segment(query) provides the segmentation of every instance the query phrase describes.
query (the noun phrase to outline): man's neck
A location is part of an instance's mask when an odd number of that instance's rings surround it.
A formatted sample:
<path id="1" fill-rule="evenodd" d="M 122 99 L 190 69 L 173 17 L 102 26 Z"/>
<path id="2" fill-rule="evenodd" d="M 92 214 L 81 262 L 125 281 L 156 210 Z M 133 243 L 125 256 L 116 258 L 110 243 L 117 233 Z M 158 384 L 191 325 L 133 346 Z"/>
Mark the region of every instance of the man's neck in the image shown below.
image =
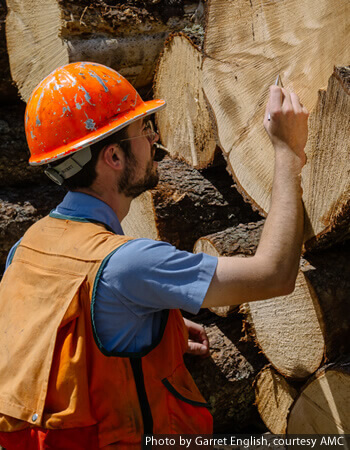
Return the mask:
<path id="1" fill-rule="evenodd" d="M 94 187 L 90 187 L 88 188 L 80 188 L 75 191 L 80 192 L 85 194 L 90 195 L 102 201 L 112 208 L 120 222 L 125 218 L 129 211 L 132 198 L 126 197 L 122 194 L 103 190 L 99 190 L 98 188 Z"/>

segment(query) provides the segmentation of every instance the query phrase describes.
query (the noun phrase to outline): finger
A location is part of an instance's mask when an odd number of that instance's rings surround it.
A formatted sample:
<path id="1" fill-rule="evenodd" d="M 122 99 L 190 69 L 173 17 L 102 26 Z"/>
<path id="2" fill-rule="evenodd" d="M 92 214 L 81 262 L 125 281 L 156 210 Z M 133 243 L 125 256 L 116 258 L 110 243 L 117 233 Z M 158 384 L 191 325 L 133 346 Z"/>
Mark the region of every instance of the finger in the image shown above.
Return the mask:
<path id="1" fill-rule="evenodd" d="M 192 335 L 196 336 L 200 335 L 203 329 L 199 324 L 194 323 L 194 325 L 191 324 L 191 327 L 189 327 L 189 333 Z"/>
<path id="2" fill-rule="evenodd" d="M 286 110 L 286 109 L 289 110 L 293 108 L 292 102 L 291 99 L 291 93 L 286 89 L 282 88 L 282 91 L 284 96 L 283 101 L 282 108 Z"/>
<path id="3" fill-rule="evenodd" d="M 270 90 L 269 105 L 271 110 L 277 110 L 281 108 L 284 99 L 284 95 L 283 90 L 279 86 L 273 85 L 271 87 L 270 85 Z"/>
<path id="4" fill-rule="evenodd" d="M 265 126 L 265 128 L 268 123 L 269 116 L 271 120 L 272 119 L 274 114 L 275 114 L 281 111 L 283 102 L 284 100 L 284 95 L 282 90 L 279 86 L 273 85 L 274 86 L 270 86 L 270 94 L 268 104 L 265 112 L 265 116 L 264 120 Z"/>
<path id="5" fill-rule="evenodd" d="M 192 336 L 195 340 L 200 341 L 205 340 L 203 339 L 208 339 L 207 336 L 206 332 L 203 326 L 199 324 L 192 322 L 191 322 L 189 327 L 188 328 L 189 334 L 191 338 Z"/>
<path id="6" fill-rule="evenodd" d="M 290 95 L 291 102 L 294 110 L 295 112 L 300 113 L 302 112 L 302 108 L 303 108 L 300 102 L 298 95 L 293 92 L 291 92 Z"/>
<path id="7" fill-rule="evenodd" d="M 209 339 L 204 329 L 203 329 L 198 337 L 197 342 L 199 342 L 203 345 L 208 349 L 209 349 Z"/>
<path id="8" fill-rule="evenodd" d="M 205 332 L 204 333 L 200 333 L 196 334 L 191 333 L 189 336 L 189 342 L 193 342 L 205 345 L 207 347 L 209 347 L 209 341 L 207 336 Z"/>
<path id="9" fill-rule="evenodd" d="M 209 351 L 209 347 L 203 343 L 193 342 L 194 341 L 189 341 L 188 344 L 188 348 L 187 353 L 193 354 L 196 355 L 206 355 Z"/>

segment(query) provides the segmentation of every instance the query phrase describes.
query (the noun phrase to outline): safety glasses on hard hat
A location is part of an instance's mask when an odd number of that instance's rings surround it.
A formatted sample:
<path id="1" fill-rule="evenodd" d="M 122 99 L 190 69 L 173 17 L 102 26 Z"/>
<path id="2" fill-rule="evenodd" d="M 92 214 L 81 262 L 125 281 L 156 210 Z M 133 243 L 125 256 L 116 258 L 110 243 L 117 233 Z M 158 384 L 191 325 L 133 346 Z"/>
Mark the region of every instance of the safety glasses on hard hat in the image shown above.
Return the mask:
<path id="1" fill-rule="evenodd" d="M 151 143 L 155 138 L 157 133 L 156 132 L 154 128 L 154 126 L 151 120 L 148 120 L 145 124 L 143 129 L 142 131 L 142 135 L 134 136 L 135 137 L 126 138 L 119 141 L 121 142 L 126 141 L 134 139 L 141 137 L 147 137 Z"/>

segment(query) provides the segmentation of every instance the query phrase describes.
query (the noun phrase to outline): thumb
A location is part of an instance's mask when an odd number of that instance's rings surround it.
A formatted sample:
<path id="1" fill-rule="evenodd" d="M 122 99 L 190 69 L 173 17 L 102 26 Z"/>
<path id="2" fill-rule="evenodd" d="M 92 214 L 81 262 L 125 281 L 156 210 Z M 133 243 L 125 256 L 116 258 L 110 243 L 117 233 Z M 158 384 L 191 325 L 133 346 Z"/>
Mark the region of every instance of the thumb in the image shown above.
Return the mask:
<path id="1" fill-rule="evenodd" d="M 208 345 L 205 343 L 200 343 L 188 340 L 188 348 L 187 353 L 197 355 L 206 355 L 208 352 Z"/>

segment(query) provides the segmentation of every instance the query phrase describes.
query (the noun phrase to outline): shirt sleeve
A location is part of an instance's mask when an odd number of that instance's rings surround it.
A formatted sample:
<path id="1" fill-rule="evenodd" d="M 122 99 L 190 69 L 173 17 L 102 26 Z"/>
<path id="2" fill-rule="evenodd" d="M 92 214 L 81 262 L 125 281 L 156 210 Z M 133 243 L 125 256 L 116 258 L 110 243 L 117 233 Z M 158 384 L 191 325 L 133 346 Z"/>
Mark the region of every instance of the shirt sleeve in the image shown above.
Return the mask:
<path id="1" fill-rule="evenodd" d="M 19 245 L 20 241 L 21 243 L 22 237 L 10 250 L 7 257 L 5 267 L 5 272 L 11 263 L 18 245 Z"/>
<path id="2" fill-rule="evenodd" d="M 198 313 L 203 301 L 217 266 L 217 258 L 203 253 L 195 254 L 177 249 L 168 243 L 145 239 L 135 239 L 125 244 L 113 254 L 104 268 L 101 276 L 100 283 L 102 290 L 110 289 L 114 296 L 136 315 L 141 316 L 166 309 L 181 309 L 194 314 Z"/>

